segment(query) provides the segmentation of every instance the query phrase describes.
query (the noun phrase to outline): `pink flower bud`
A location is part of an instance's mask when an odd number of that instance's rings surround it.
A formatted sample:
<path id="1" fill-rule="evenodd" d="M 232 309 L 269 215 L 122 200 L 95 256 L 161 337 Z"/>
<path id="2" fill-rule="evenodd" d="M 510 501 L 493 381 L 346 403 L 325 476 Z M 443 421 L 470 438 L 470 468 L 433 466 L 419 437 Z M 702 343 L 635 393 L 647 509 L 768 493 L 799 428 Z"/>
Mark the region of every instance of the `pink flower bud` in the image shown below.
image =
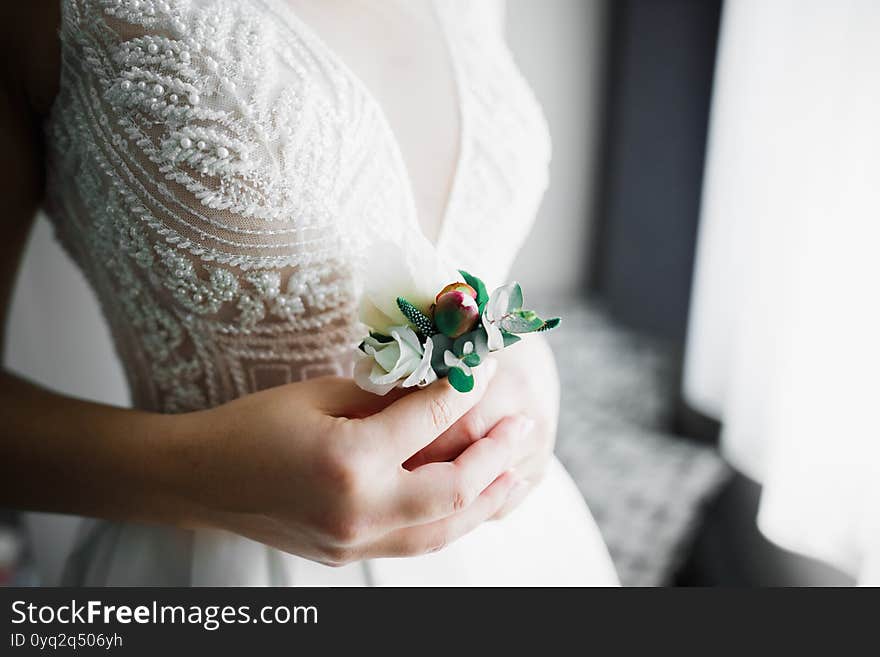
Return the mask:
<path id="1" fill-rule="evenodd" d="M 475 299 L 477 298 L 477 293 L 475 289 L 466 283 L 462 282 L 454 282 L 445 286 L 437 295 L 435 299 L 435 302 L 439 301 L 440 297 L 444 294 L 451 291 L 459 291 L 470 296 Z"/>
<path id="2" fill-rule="evenodd" d="M 457 338 L 471 330 L 479 320 L 479 310 L 475 299 L 476 293 L 471 294 L 467 291 L 463 291 L 459 286 L 465 286 L 470 292 L 474 290 L 465 284 L 456 284 L 455 288 L 450 290 L 448 285 L 437 297 L 434 309 L 434 321 L 438 329 L 445 335 L 451 338 Z"/>

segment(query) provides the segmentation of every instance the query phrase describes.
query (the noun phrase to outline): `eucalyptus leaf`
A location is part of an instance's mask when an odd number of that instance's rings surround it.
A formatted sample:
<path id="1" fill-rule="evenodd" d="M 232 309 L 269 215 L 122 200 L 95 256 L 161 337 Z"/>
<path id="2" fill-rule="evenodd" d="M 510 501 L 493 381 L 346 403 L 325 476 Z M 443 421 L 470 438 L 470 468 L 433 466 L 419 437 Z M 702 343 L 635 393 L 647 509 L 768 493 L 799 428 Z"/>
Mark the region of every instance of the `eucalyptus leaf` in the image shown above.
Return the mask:
<path id="1" fill-rule="evenodd" d="M 558 318 L 553 318 L 546 320 L 544 324 L 538 331 L 545 331 L 550 330 L 557 327 L 560 323 L 562 319 Z"/>
<path id="2" fill-rule="evenodd" d="M 471 352 L 463 357 L 463 362 L 467 365 L 471 367 L 475 367 L 481 364 L 481 357 L 475 352 Z"/>
<path id="3" fill-rule="evenodd" d="M 452 348 L 453 353 L 460 358 L 464 355 L 464 345 L 468 342 L 474 343 L 474 352 L 479 354 L 482 358 L 489 354 L 488 345 L 488 338 L 484 328 L 481 326 L 461 336 L 454 341 Z"/>
<path id="4" fill-rule="evenodd" d="M 441 333 L 438 333 L 432 336 L 433 346 L 433 350 L 431 362 L 432 367 L 438 377 L 442 378 L 447 375 L 449 370 L 444 361 L 444 356 L 445 352 L 453 347 L 453 343 L 451 339 Z"/>
<path id="5" fill-rule="evenodd" d="M 507 307 L 507 312 L 510 313 L 521 310 L 523 303 L 523 295 L 521 287 L 518 283 L 513 283 L 511 286 Z"/>
<path id="6" fill-rule="evenodd" d="M 458 367 L 453 367 L 449 369 L 448 379 L 451 385 L 458 391 L 464 393 L 470 392 L 474 386 L 474 377 L 466 374 Z"/>
<path id="7" fill-rule="evenodd" d="M 519 336 L 506 331 L 502 330 L 503 344 L 505 348 L 510 346 L 521 340 Z"/>
<path id="8" fill-rule="evenodd" d="M 523 310 L 519 310 L 506 315 L 499 321 L 501 328 L 511 333 L 526 333 L 536 331 L 540 329 L 544 326 L 544 321 L 533 311 Z"/>

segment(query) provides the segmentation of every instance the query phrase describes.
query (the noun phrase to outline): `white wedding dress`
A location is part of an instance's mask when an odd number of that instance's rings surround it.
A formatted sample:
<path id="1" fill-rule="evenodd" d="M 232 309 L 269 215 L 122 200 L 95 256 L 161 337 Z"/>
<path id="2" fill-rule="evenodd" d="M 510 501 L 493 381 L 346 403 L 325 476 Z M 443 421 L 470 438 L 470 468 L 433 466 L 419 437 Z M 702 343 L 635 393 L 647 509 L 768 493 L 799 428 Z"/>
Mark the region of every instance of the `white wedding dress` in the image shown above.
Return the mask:
<path id="1" fill-rule="evenodd" d="M 61 89 L 46 127 L 48 150 L 47 208 L 60 241 L 84 273 L 101 302 L 137 408 L 172 413 L 210 407 L 263 388 L 327 374 L 349 375 L 356 342 L 364 330 L 356 321 L 361 266 L 374 243 L 393 239 L 408 254 L 433 250 L 453 266 L 481 273 L 491 283 L 502 281 L 533 220 L 546 184 L 549 142 L 544 120 L 504 43 L 498 2 L 437 1 L 431 10 L 448 55 L 457 95 L 460 139 L 456 165 L 435 240 L 429 239 L 419 220 L 418 194 L 390 119 L 367 85 L 294 9 L 289 0 L 63 0 Z M 383 559 L 331 569 L 231 534 L 84 520 L 62 580 L 75 585 L 611 585 L 617 582 L 608 554 L 579 492 L 555 459 L 542 483 L 508 519 L 484 525 L 441 552 L 409 559 Z"/>

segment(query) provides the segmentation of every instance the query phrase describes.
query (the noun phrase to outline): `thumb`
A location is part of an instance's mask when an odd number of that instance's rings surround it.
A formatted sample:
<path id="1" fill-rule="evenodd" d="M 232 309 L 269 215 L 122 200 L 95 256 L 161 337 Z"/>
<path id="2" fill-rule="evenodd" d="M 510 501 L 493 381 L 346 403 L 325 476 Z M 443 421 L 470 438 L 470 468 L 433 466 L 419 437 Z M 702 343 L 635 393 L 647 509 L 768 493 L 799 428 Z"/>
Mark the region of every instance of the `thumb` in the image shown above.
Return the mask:
<path id="1" fill-rule="evenodd" d="M 462 393 L 453 388 L 446 379 L 439 380 L 424 388 L 403 397 L 366 421 L 380 434 L 390 439 L 404 459 L 410 457 L 435 439 L 472 408 L 480 402 L 497 368 L 497 362 L 493 357 L 474 370 L 475 386 L 469 393 Z"/>

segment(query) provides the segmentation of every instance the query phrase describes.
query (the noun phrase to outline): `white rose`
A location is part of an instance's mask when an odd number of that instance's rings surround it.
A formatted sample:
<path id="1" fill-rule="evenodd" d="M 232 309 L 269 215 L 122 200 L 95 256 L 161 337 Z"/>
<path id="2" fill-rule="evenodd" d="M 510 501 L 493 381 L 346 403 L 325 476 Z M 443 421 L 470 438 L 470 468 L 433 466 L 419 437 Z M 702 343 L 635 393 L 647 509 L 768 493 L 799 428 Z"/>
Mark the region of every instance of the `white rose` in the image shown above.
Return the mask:
<path id="1" fill-rule="evenodd" d="M 445 266 L 432 249 L 403 248 L 391 242 L 380 242 L 370 249 L 364 275 L 365 287 L 360 306 L 360 320 L 374 331 L 388 336 L 390 329 L 395 326 L 404 326 L 409 323 L 397 306 L 397 297 L 403 297 L 422 311 L 427 313 L 441 289 L 449 283 L 463 281 L 459 272 Z"/>
<path id="2" fill-rule="evenodd" d="M 399 385 L 405 387 L 426 386 L 438 378 L 431 366 L 433 343 L 429 337 L 423 346 L 414 331 L 407 326 L 394 326 L 389 328 L 391 341 L 383 342 L 368 336 L 364 341 L 364 353 L 354 368 L 354 380 L 359 387 L 375 394 L 384 395 Z"/>

